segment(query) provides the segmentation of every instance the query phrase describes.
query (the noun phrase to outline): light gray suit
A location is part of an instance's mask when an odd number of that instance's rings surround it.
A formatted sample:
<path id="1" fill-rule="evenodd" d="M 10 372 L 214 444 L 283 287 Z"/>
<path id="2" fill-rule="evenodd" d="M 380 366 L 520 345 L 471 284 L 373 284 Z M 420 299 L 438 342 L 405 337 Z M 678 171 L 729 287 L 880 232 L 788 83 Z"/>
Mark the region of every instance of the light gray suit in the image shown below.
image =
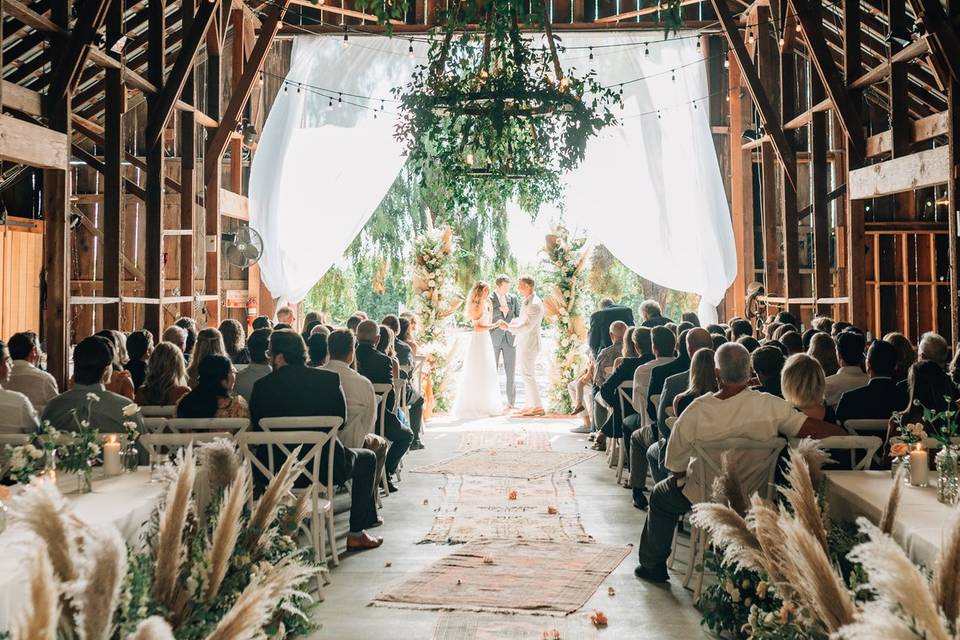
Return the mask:
<path id="1" fill-rule="evenodd" d="M 495 359 L 498 367 L 502 356 L 506 377 L 506 389 L 508 404 L 512 406 L 515 404 L 516 388 L 515 380 L 516 358 L 516 336 L 512 332 L 496 328 L 490 330 Z M 492 319 L 494 324 L 502 320 L 508 323 L 517 318 L 520 313 L 520 304 L 517 296 L 511 293 L 506 294 L 506 305 L 509 309 L 505 315 L 500 308 L 500 301 L 495 291 L 490 297 L 493 312 Z"/>

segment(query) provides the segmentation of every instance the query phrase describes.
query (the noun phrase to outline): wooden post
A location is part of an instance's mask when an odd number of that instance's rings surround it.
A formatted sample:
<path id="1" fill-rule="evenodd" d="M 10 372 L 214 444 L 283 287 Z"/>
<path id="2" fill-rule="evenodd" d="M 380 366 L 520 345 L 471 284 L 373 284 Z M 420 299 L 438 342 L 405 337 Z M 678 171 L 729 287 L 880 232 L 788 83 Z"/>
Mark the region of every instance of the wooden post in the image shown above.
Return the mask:
<path id="1" fill-rule="evenodd" d="M 156 336 L 162 332 L 163 263 L 163 241 L 162 236 L 164 209 L 165 171 L 164 146 L 161 133 L 161 142 L 146 149 L 147 170 L 146 174 L 145 239 L 145 274 L 144 297 L 157 301 L 145 303 L 144 326 Z M 165 0 L 153 0 L 148 5 L 149 16 L 148 59 L 147 78 L 156 87 L 162 87 L 164 83 L 166 36 L 164 26 Z M 161 106 L 159 92 L 147 96 L 148 117 L 153 117 Z"/>
<path id="2" fill-rule="evenodd" d="M 729 108 L 730 118 L 729 137 L 731 181 L 730 185 L 731 197 L 731 210 L 735 243 L 737 254 L 737 276 L 732 286 L 733 290 L 734 315 L 745 316 L 746 286 L 755 279 L 754 245 L 753 170 L 752 151 L 742 149 L 742 135 L 744 130 L 751 127 L 751 105 L 749 99 L 744 100 L 739 68 L 733 59 L 728 61 L 729 69 Z"/>
<path id="3" fill-rule="evenodd" d="M 784 132 L 788 139 L 793 160 L 781 166 L 781 220 L 783 247 L 783 271 L 784 281 L 783 292 L 788 301 L 784 309 L 800 321 L 800 305 L 792 301 L 802 296 L 799 267 L 799 248 L 796 158 L 791 132 Z M 786 122 L 792 118 L 796 94 L 796 76 L 793 64 L 794 56 L 792 50 L 785 50 L 778 57 L 780 77 L 780 123 Z M 768 41 L 772 40 L 766 30 L 761 37 Z"/>
<path id="4" fill-rule="evenodd" d="M 123 178 L 122 174 L 124 90 L 120 69 L 107 68 L 105 72 L 104 153 L 105 167 L 103 193 L 103 216 L 102 220 L 103 242 L 103 297 L 118 298 L 122 295 L 121 221 L 123 206 Z M 123 4 L 118 0 L 111 4 L 106 17 L 107 25 L 107 41 L 110 46 L 123 36 Z M 103 305 L 103 328 L 120 329 L 121 303 Z M 119 63 L 124 54 L 108 51 L 108 55 Z"/>
<path id="5" fill-rule="evenodd" d="M 960 289 L 960 262 L 958 236 L 960 232 L 960 79 L 952 77 L 948 87 L 948 111 L 949 115 L 947 141 L 949 149 L 949 161 L 950 173 L 948 181 L 948 241 L 950 321 L 950 336 L 946 337 L 954 345 L 960 338 Z M 949 0 L 949 14 L 953 20 L 960 14 L 960 0 Z"/>
<path id="6" fill-rule="evenodd" d="M 810 147 L 811 157 L 810 170 L 812 179 L 810 200 L 812 205 L 811 218 L 813 230 L 813 258 L 814 266 L 813 295 L 815 299 L 832 297 L 829 238 L 830 228 L 830 205 L 828 200 L 829 168 L 827 159 L 828 139 L 827 121 L 828 111 L 812 113 L 810 124 Z M 808 74 L 810 78 L 810 104 L 816 104 L 823 100 L 826 94 L 822 81 L 813 69 L 813 65 L 808 63 Z M 814 314 L 830 315 L 830 305 L 814 304 Z M 818 28 L 817 35 L 821 33 Z"/>
<path id="7" fill-rule="evenodd" d="M 777 213 L 778 209 L 776 181 L 778 167 L 792 157 L 792 151 L 784 145 L 783 156 L 776 153 L 776 145 L 771 142 L 765 142 L 761 148 L 761 186 L 763 257 L 765 290 L 769 296 L 774 294 L 785 295 L 785 289 L 781 287 L 780 264 L 780 247 L 777 231 Z M 769 38 L 763 33 L 756 41 L 756 64 L 760 88 L 758 93 L 780 96 L 776 90 L 777 79 L 774 52 Z M 766 24 L 769 20 L 769 7 L 757 6 L 748 19 L 751 24 Z M 774 113 L 775 105 L 769 105 L 770 113 L 764 121 L 776 124 Z M 777 164 L 778 155 L 782 163 Z"/>
<path id="8" fill-rule="evenodd" d="M 220 296 L 220 238 L 221 232 L 220 209 L 220 196 L 222 169 L 220 155 L 210 156 L 210 147 L 208 143 L 204 156 L 205 210 L 205 237 L 215 237 L 213 252 L 205 241 L 205 294 Z M 222 80 L 221 73 L 221 56 L 208 53 L 206 86 L 208 115 L 216 119 L 221 117 Z M 207 326 L 215 326 L 219 325 L 220 304 L 219 300 L 207 301 L 205 305 L 207 316 Z M 208 172 L 209 163 L 216 163 Z"/>
<path id="9" fill-rule="evenodd" d="M 179 296 L 195 296 L 194 261 L 194 250 L 196 239 L 195 211 L 196 181 L 196 133 L 194 111 L 180 111 L 181 174 L 180 179 L 180 229 L 193 231 L 191 235 L 179 236 Z M 192 64 L 180 96 L 187 105 L 194 105 L 196 100 L 195 79 Z M 196 0 L 182 0 L 181 12 L 184 30 L 188 29 L 192 22 L 196 8 Z M 194 302 L 182 302 L 179 306 L 180 315 L 192 317 L 194 312 Z"/>
<path id="10" fill-rule="evenodd" d="M 69 225 L 70 207 L 69 156 L 66 156 L 61 169 L 45 169 L 43 174 L 44 254 L 44 276 L 45 290 L 42 333 L 47 354 L 47 369 L 57 381 L 61 389 L 65 389 L 68 382 L 70 330 L 70 278 L 69 274 L 71 229 Z M 71 132 L 71 117 L 72 97 L 69 93 L 58 98 L 48 98 L 48 121 L 51 129 L 65 133 L 69 142 Z M 52 3 L 50 17 L 59 28 L 66 29 L 69 23 L 70 11 L 66 1 Z M 65 51 L 66 39 L 54 39 L 48 54 L 51 61 L 59 60 Z"/>
<path id="11" fill-rule="evenodd" d="M 847 320 L 856 326 L 866 329 L 867 310 L 866 305 L 865 262 L 866 243 L 863 201 L 851 199 L 848 187 L 845 198 L 845 208 L 847 235 L 847 295 L 849 300 Z M 862 74 L 861 49 L 861 14 L 858 0 L 844 0 L 843 49 L 844 78 L 848 86 Z M 846 175 L 859 166 L 865 150 L 855 148 L 848 131 L 846 139 Z M 850 91 L 848 95 L 854 109 L 862 110 L 862 93 L 858 91 Z"/>

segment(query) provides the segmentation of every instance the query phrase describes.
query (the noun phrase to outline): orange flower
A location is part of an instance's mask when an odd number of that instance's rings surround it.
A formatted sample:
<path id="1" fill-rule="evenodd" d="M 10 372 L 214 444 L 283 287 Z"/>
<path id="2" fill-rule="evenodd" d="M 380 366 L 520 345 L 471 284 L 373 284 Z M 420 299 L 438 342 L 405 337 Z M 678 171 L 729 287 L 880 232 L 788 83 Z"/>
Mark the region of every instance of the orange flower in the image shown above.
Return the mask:
<path id="1" fill-rule="evenodd" d="M 11 493 L 9 489 L 5 486 L 0 485 L 0 502 L 6 501 L 10 499 Z"/>
<path id="2" fill-rule="evenodd" d="M 548 514 L 553 515 L 557 514 L 558 512 L 558 508 L 554 505 L 548 505 L 547 510 Z"/>
<path id="3" fill-rule="evenodd" d="M 890 457 L 898 457 L 906 455 L 909 450 L 909 446 L 905 443 L 899 442 L 891 445 L 890 450 Z"/>
<path id="4" fill-rule="evenodd" d="M 591 616 L 591 622 L 597 627 L 603 627 L 607 626 L 608 622 L 607 616 L 600 610 L 595 610 Z"/>
<path id="5" fill-rule="evenodd" d="M 517 500 L 518 496 L 518 490 L 516 489 L 511 489 L 508 494 L 508 499 L 511 500 Z"/>
<path id="6" fill-rule="evenodd" d="M 551 629 L 549 630 L 544 630 L 542 634 L 542 640 L 560 640 L 561 638 L 560 631 L 557 629 Z"/>

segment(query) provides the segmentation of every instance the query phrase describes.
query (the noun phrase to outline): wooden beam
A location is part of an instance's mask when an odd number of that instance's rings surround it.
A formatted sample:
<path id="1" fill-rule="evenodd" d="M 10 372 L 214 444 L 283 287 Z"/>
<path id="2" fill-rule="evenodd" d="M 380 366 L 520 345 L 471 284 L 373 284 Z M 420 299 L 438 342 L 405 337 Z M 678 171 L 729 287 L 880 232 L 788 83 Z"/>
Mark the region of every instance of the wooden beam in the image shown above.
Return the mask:
<path id="1" fill-rule="evenodd" d="M 638 17 L 654 14 L 662 10 L 659 3 L 654 5 L 609 16 L 597 18 L 594 22 L 600 24 L 613 23 Z M 700 4 L 706 0 L 681 0 L 680 7 L 698 4 Z M 298 4 L 302 2 L 309 2 L 309 0 L 297 0 Z"/>
<path id="2" fill-rule="evenodd" d="M 52 20 L 34 11 L 25 4 L 19 0 L 4 0 L 4 10 L 6 14 L 15 18 L 24 24 L 42 32 L 66 34 L 66 29 L 59 26 Z"/>
<path id="3" fill-rule="evenodd" d="M 907 62 L 893 62 L 892 58 L 903 48 L 896 39 L 907 34 L 908 30 L 905 0 L 888 0 L 888 56 L 891 60 L 890 71 L 887 80 L 887 92 L 889 121 L 892 147 L 891 152 L 894 157 L 900 157 L 909 154 L 910 136 L 909 95 L 907 68 Z"/>
<path id="4" fill-rule="evenodd" d="M 79 5 L 77 18 L 72 27 L 62 54 L 53 70 L 53 76 L 48 91 L 51 100 L 58 101 L 68 94 L 73 94 L 92 45 L 95 41 L 97 33 L 103 25 L 108 9 L 113 2 L 123 3 L 123 0 L 86 0 Z"/>
<path id="5" fill-rule="evenodd" d="M 219 324 L 220 307 L 219 302 L 221 270 L 219 243 L 221 232 L 220 202 L 222 170 L 220 155 L 216 157 L 211 174 L 202 173 L 204 180 L 204 223 L 203 232 L 205 237 L 213 236 L 217 240 L 213 251 L 209 251 L 204 241 L 204 290 L 206 294 L 218 295 L 216 302 L 206 302 L 207 321 L 213 326 Z M 219 53 L 208 52 L 206 67 L 206 103 L 208 111 L 220 119 L 223 90 L 222 69 L 222 59 Z M 212 163 L 209 157 L 210 144 L 208 144 L 204 155 L 205 169 Z"/>
<path id="6" fill-rule="evenodd" d="M 733 304 L 733 311 L 736 315 L 745 316 L 746 291 L 747 285 L 755 279 L 754 250 L 753 165 L 750 159 L 750 152 L 738 148 L 737 141 L 741 139 L 743 131 L 752 126 L 752 107 L 742 89 L 739 68 L 735 61 L 731 59 L 728 66 L 728 79 L 730 126 L 729 146 L 730 158 L 730 187 L 731 213 L 737 260 L 737 276 L 732 284 Z M 732 54 L 728 54 L 728 58 L 733 58 Z"/>
<path id="7" fill-rule="evenodd" d="M 726 0 L 710 0 L 720 21 L 725 35 L 746 83 L 747 88 L 756 106 L 767 134 L 771 137 L 772 145 L 781 164 L 789 175 L 796 175 L 795 163 L 792 157 L 792 151 L 780 125 L 777 115 L 761 84 L 755 67 L 749 56 Z"/>
<path id="8" fill-rule="evenodd" d="M 811 172 L 811 193 L 810 198 L 812 206 L 814 277 L 814 297 L 825 298 L 832 294 L 830 263 L 830 206 L 828 198 L 829 175 L 830 171 L 827 158 L 828 143 L 827 112 L 813 113 L 810 126 Z M 811 101 L 822 98 L 825 92 L 817 76 L 810 78 L 811 86 Z M 815 309 L 815 313 L 829 315 L 830 311 L 829 305 L 819 303 Z"/>
<path id="9" fill-rule="evenodd" d="M 947 340 L 954 345 L 960 338 L 960 254 L 960 239 L 960 166 L 960 81 L 951 78 L 948 87 L 948 111 L 949 115 L 948 128 L 948 144 L 949 154 L 948 165 L 953 168 L 948 178 L 947 198 L 948 202 L 948 267 L 950 290 L 949 302 L 951 319 L 951 334 Z M 954 4 L 959 11 L 958 4 L 955 0 Z"/>
<path id="10" fill-rule="evenodd" d="M 955 81 L 960 81 L 960 35 L 945 11 L 939 0 L 911 0 L 914 10 L 928 32 L 934 35 L 935 41 L 935 48 L 939 55 L 937 56 L 946 67 Z"/>
<path id="11" fill-rule="evenodd" d="M 240 220 L 249 220 L 249 206 L 247 197 L 221 187 L 220 194 L 220 211 L 221 215 Z"/>
<path id="12" fill-rule="evenodd" d="M 49 169 L 66 167 L 69 157 L 67 151 L 67 140 L 66 135 L 43 126 L 24 121 L 5 114 L 0 114 L 0 159 L 20 164 Z"/>
<path id="13" fill-rule="evenodd" d="M 145 156 L 147 165 L 146 178 L 145 226 L 144 233 L 145 238 L 144 267 L 146 275 L 144 289 L 144 297 L 162 300 L 163 292 L 163 243 L 162 234 L 165 205 L 164 177 L 166 173 L 163 143 L 147 147 Z M 147 5 L 149 35 L 147 47 L 148 63 L 148 80 L 156 87 L 163 86 L 165 78 L 166 33 L 164 28 L 166 0 L 151 0 Z M 162 311 L 160 306 L 150 305 L 144 311 L 144 327 L 159 336 L 162 329 Z M 147 106 L 148 121 L 157 118 L 161 107 L 159 93 L 148 95 Z"/>
<path id="14" fill-rule="evenodd" d="M 147 124 L 145 136 L 145 144 L 148 149 L 160 143 L 163 133 L 193 67 L 196 56 L 219 6 L 219 0 L 203 0 L 199 10 L 190 24 L 189 29 L 185 27 L 180 51 L 172 69 L 169 74 L 162 89 L 156 99 L 156 104 Z"/>
<path id="15" fill-rule="evenodd" d="M 811 0 L 789 0 L 793 6 L 800 24 L 808 49 L 809 57 L 823 84 L 827 94 L 835 108 L 842 126 L 853 147 L 853 151 L 861 158 L 865 147 L 865 141 L 861 119 L 846 90 L 847 84 L 842 81 L 834 64 L 832 55 L 820 29 L 821 22 L 817 16 Z"/>
<path id="16" fill-rule="evenodd" d="M 848 180 L 848 191 L 852 199 L 860 200 L 895 194 L 946 183 L 950 177 L 949 158 L 949 148 L 945 146 L 878 163 L 851 171 Z"/>
<path id="17" fill-rule="evenodd" d="M 846 188 L 844 207 L 846 233 L 845 258 L 845 278 L 846 292 L 849 299 L 847 310 L 847 320 L 858 327 L 866 327 L 866 283 L 865 270 L 866 240 L 864 228 L 864 207 L 862 202 L 850 198 L 850 189 Z M 848 84 L 862 75 L 861 28 L 861 12 L 859 0 L 843 0 L 843 62 L 844 78 Z M 862 162 L 854 147 L 854 143 L 847 136 L 845 148 L 844 161 L 847 175 Z M 859 109 L 863 106 L 862 92 L 855 89 L 849 93 L 854 108 Z"/>
<path id="18" fill-rule="evenodd" d="M 312 2 L 309 0 L 293 0 L 291 3 L 339 15 L 377 23 L 377 17 L 371 14 L 349 9 L 322 1 L 318 2 Z M 406 23 L 401 20 L 392 19 L 388 22 L 394 26 L 404 26 Z"/>
<path id="19" fill-rule="evenodd" d="M 911 143 L 926 141 L 941 136 L 948 134 L 949 112 L 942 112 L 910 122 L 911 132 Z M 869 137 L 866 141 L 866 151 L 865 156 L 869 158 L 888 153 L 892 151 L 892 133 L 888 130 Z"/>
<path id="20" fill-rule="evenodd" d="M 204 172 L 205 182 L 209 183 L 213 177 L 214 172 L 218 171 L 226 146 L 240 121 L 240 117 L 262 68 L 282 21 L 290 0 L 279 0 L 267 8 L 267 14 L 256 43 L 242 75 L 233 92 L 220 120 L 220 124 L 207 147 L 204 162 Z"/>
<path id="21" fill-rule="evenodd" d="M 783 129 L 787 131 L 799 129 L 809 124 L 814 114 L 830 110 L 833 106 L 829 98 L 825 98 L 816 102 L 812 107 L 788 121 L 784 124 Z"/>
<path id="22" fill-rule="evenodd" d="M 178 189 L 180 196 L 180 228 L 189 231 L 191 235 L 180 237 L 178 263 L 179 269 L 179 291 L 182 296 L 195 296 L 194 263 L 194 236 L 196 195 L 195 191 L 196 173 L 196 121 L 193 112 L 180 112 L 181 178 L 182 189 Z M 192 105 L 196 100 L 196 92 L 194 78 L 195 67 L 191 67 L 180 96 L 185 103 Z M 196 0 L 182 0 L 181 13 L 185 27 L 192 24 L 196 11 Z M 180 315 L 193 317 L 193 301 L 180 304 Z M 212 30 L 208 28 L 207 34 Z"/>
<path id="23" fill-rule="evenodd" d="M 791 144 L 792 164 L 792 175 L 787 165 L 781 166 L 781 221 L 783 252 L 783 270 L 784 282 L 783 293 L 788 298 L 796 298 L 802 293 L 799 265 L 799 235 L 793 231 L 799 226 L 796 163 L 796 155 Z M 777 59 L 779 66 L 779 75 L 781 122 L 786 121 L 794 106 L 796 99 L 797 80 L 794 68 L 794 53 L 788 50 L 784 51 L 774 50 L 769 54 Z M 786 305 L 785 310 L 799 318 L 800 308 L 796 303 L 791 302 Z M 771 38 L 764 32 L 759 37 L 769 42 Z"/>
<path id="24" fill-rule="evenodd" d="M 107 169 L 106 163 L 76 143 L 71 144 L 71 151 L 72 155 L 82 161 L 102 175 L 106 175 Z M 129 178 L 123 177 L 124 183 L 127 193 L 136 197 L 145 202 L 147 199 L 147 191 Z"/>
<path id="25" fill-rule="evenodd" d="M 929 36 L 924 36 L 896 52 L 889 60 L 885 61 L 859 77 L 849 84 L 850 88 L 861 89 L 883 81 L 889 76 L 891 64 L 911 61 L 915 59 L 930 54 Z"/>
<path id="26" fill-rule="evenodd" d="M 35 91 L 20 86 L 5 80 L 2 80 L 2 100 L 0 103 L 3 107 L 34 116 L 40 116 L 42 113 L 41 94 Z"/>
<path id="27" fill-rule="evenodd" d="M 103 188 L 104 203 L 103 210 L 103 296 L 119 299 L 122 294 L 122 233 L 123 187 L 122 162 L 124 149 L 123 118 L 125 95 L 121 70 L 109 68 L 105 70 L 104 151 L 105 166 Z M 107 42 L 116 42 L 123 34 L 123 0 L 115 0 L 109 8 L 106 20 Z M 103 308 L 103 327 L 120 329 L 121 305 L 117 304 Z M 121 54 L 110 51 L 109 55 L 117 61 L 122 62 Z"/>

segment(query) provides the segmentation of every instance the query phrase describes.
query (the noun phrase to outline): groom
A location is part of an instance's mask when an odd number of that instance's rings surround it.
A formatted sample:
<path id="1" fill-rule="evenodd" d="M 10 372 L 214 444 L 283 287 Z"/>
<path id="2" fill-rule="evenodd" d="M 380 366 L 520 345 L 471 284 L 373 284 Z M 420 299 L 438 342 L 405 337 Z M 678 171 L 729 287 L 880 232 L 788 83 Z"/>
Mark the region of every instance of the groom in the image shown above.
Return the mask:
<path id="1" fill-rule="evenodd" d="M 507 409 L 513 409 L 516 395 L 515 380 L 516 350 L 516 336 L 508 330 L 500 327 L 500 323 L 508 324 L 517 318 L 520 314 L 520 305 L 516 296 L 509 292 L 511 282 L 508 276 L 501 274 L 495 280 L 496 287 L 490 298 L 493 311 L 492 319 L 494 324 L 498 326 L 490 331 L 496 364 L 498 368 L 502 356 L 506 377 Z"/>
<path id="2" fill-rule="evenodd" d="M 519 279 L 517 287 L 523 301 L 519 317 L 508 324 L 501 320 L 501 327 L 510 329 L 516 336 L 517 353 L 521 375 L 524 385 L 528 406 L 519 412 L 519 416 L 545 416 L 537 383 L 535 370 L 540 348 L 540 333 L 544 312 L 542 301 L 535 295 L 535 282 L 532 277 L 523 276 Z"/>

